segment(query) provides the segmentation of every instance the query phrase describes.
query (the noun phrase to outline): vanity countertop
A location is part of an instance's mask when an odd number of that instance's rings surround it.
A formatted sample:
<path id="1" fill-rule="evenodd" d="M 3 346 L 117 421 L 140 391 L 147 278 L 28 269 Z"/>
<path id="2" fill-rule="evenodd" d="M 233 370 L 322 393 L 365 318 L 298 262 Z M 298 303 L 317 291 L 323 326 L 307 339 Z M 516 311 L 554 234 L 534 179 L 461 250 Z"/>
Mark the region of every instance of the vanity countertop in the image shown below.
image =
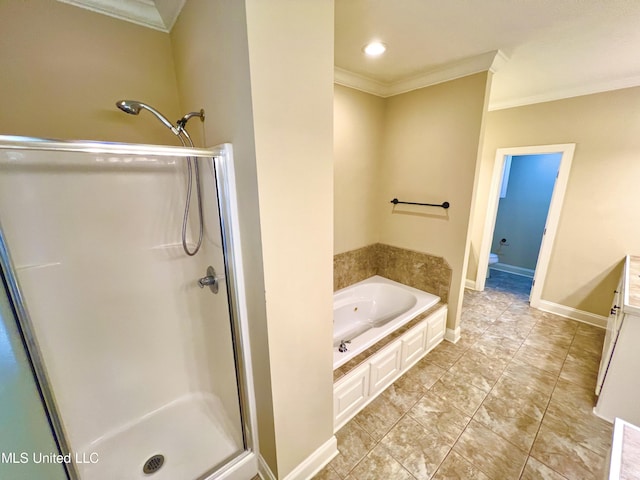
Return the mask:
<path id="1" fill-rule="evenodd" d="M 626 272 L 625 285 L 625 294 L 623 310 L 627 313 L 636 315 L 640 315 L 640 256 L 628 255 L 626 258 L 626 263 L 625 268 Z"/>
<path id="2" fill-rule="evenodd" d="M 640 478 L 640 428 L 616 417 L 614 424 L 613 440 L 609 470 L 608 480 L 631 480 Z"/>

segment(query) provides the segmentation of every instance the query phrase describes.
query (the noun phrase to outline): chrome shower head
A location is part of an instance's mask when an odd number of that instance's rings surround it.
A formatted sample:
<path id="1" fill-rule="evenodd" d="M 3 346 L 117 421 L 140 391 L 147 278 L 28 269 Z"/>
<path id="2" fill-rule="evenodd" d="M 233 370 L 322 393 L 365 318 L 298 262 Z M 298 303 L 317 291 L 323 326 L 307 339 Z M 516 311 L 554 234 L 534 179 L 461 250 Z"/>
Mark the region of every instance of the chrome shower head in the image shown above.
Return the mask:
<path id="1" fill-rule="evenodd" d="M 180 132 L 168 119 L 159 112 L 152 107 L 148 105 L 138 101 L 130 100 L 123 100 L 116 102 L 116 106 L 120 109 L 126 113 L 134 115 L 138 115 L 142 108 L 152 113 L 157 118 L 168 128 L 176 135 L 179 136 Z"/>
<path id="2" fill-rule="evenodd" d="M 134 115 L 138 115 L 141 109 L 139 102 L 136 102 L 127 100 L 123 100 L 116 103 L 117 107 L 126 113 Z"/>

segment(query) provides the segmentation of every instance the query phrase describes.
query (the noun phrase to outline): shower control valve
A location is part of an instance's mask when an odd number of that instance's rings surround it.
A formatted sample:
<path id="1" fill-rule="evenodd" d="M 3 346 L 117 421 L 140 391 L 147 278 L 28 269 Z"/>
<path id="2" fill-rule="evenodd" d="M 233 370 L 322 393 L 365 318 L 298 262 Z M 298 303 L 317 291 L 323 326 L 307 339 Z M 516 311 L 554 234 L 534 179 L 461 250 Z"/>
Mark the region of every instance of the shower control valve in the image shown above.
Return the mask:
<path id="1" fill-rule="evenodd" d="M 206 276 L 199 279 L 197 284 L 201 287 L 199 288 L 203 288 L 208 285 L 213 294 L 218 294 L 218 278 L 216 274 L 215 270 L 212 266 L 208 266 L 206 273 Z"/>

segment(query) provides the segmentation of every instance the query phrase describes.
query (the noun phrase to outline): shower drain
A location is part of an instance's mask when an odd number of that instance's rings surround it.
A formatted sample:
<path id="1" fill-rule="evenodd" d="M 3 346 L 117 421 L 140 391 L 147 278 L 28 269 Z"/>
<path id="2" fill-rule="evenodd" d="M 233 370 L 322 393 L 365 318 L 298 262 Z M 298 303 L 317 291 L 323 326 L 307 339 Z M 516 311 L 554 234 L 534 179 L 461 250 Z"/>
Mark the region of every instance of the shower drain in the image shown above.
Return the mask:
<path id="1" fill-rule="evenodd" d="M 147 474 L 151 474 L 156 472 L 163 466 L 165 458 L 160 453 L 149 458 L 145 463 L 143 467 L 143 473 Z"/>

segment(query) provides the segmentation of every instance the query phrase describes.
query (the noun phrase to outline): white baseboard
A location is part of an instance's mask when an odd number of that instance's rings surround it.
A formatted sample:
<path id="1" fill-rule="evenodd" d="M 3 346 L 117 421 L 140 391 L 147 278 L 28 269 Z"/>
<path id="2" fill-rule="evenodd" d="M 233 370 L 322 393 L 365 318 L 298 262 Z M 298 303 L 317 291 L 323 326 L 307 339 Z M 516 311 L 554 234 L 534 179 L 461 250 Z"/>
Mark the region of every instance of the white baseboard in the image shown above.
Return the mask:
<path id="1" fill-rule="evenodd" d="M 294 470 L 284 477 L 284 480 L 309 480 L 325 466 L 339 453 L 337 447 L 337 440 L 335 436 L 333 436 L 328 440 L 315 451 L 294 469 Z"/>
<path id="2" fill-rule="evenodd" d="M 495 270 L 513 274 L 527 277 L 532 278 L 534 277 L 535 270 L 511 265 L 498 262 L 499 263 L 491 264 L 489 268 Z"/>
<path id="3" fill-rule="evenodd" d="M 263 455 L 258 455 L 258 471 L 261 479 L 266 480 L 277 480 L 275 476 L 266 462 L 262 456 Z"/>
<path id="4" fill-rule="evenodd" d="M 457 343 L 461 336 L 460 329 L 458 326 L 455 330 L 447 328 L 445 334 L 444 339 L 452 343 Z"/>
<path id="5" fill-rule="evenodd" d="M 466 278 L 468 279 L 465 279 L 465 288 L 468 288 L 473 290 L 477 290 L 476 286 L 476 282 L 477 281 Z"/>
<path id="6" fill-rule="evenodd" d="M 535 308 L 567 318 L 602 328 L 606 328 L 608 319 L 606 317 L 588 312 L 583 311 L 544 300 L 540 300 L 539 304 L 535 306 Z"/>

